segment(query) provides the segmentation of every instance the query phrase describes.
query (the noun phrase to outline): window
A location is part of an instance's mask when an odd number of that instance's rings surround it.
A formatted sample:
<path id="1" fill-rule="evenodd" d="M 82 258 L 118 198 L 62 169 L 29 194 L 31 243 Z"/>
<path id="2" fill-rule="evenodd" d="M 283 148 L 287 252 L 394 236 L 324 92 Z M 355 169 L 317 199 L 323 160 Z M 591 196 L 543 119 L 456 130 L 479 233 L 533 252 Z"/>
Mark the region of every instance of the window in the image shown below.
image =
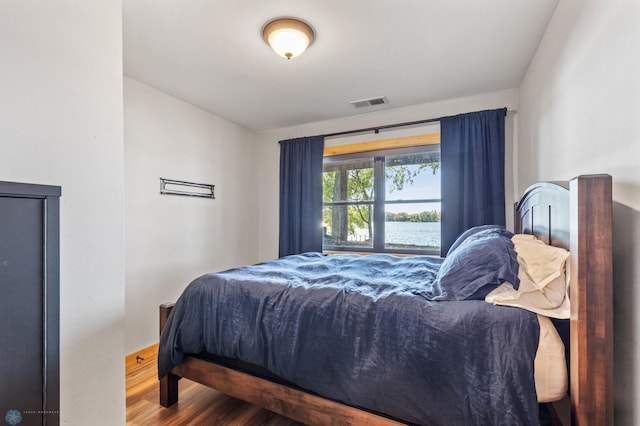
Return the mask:
<path id="1" fill-rule="evenodd" d="M 440 254 L 440 155 L 439 144 L 324 157 L 323 174 L 323 222 L 324 229 L 323 250 L 332 250 L 432 254 Z"/>

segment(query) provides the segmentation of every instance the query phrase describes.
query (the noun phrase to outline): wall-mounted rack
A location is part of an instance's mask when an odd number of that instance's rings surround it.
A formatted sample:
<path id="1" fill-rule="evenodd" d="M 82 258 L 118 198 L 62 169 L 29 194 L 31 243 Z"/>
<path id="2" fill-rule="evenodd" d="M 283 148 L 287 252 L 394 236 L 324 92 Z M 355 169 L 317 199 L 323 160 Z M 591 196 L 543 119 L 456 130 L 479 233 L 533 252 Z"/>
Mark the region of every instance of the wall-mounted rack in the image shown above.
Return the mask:
<path id="1" fill-rule="evenodd" d="M 160 178 L 160 194 L 176 195 L 189 196 L 215 199 L 214 191 L 215 185 L 206 184 L 189 182 L 169 179 Z"/>

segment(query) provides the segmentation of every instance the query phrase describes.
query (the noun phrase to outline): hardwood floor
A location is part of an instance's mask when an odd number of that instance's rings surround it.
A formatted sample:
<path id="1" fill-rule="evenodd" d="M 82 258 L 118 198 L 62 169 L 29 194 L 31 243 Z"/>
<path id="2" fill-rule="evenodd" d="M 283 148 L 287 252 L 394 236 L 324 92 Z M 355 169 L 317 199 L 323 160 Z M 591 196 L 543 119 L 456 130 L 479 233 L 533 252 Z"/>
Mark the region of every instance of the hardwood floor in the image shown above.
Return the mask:
<path id="1" fill-rule="evenodd" d="M 159 403 L 159 395 L 155 354 L 145 357 L 140 364 L 127 366 L 126 391 L 126 409 L 127 425 L 134 426 L 169 425 L 196 425 L 235 426 L 249 425 L 280 426 L 304 426 L 303 424 L 286 418 L 269 411 L 228 396 L 200 384 L 184 379 L 180 380 L 179 403 L 169 408 L 164 408 Z"/>

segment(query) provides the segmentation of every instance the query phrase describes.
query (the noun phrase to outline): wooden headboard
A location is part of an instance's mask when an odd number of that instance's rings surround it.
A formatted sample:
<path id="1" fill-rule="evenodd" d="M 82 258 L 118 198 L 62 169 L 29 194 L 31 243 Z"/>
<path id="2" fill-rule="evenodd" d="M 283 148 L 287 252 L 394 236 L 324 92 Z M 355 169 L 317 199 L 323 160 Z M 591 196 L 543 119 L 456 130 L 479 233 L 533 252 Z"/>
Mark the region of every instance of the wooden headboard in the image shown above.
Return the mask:
<path id="1" fill-rule="evenodd" d="M 533 185 L 526 190 L 520 202 L 516 203 L 514 223 L 516 233 L 530 233 L 551 245 L 562 247 L 570 250 L 570 293 L 571 307 L 570 330 L 570 385 L 572 425 L 613 425 L 613 304 L 612 253 L 612 180 L 610 175 L 584 175 L 573 179 L 568 183 L 540 183 Z"/>

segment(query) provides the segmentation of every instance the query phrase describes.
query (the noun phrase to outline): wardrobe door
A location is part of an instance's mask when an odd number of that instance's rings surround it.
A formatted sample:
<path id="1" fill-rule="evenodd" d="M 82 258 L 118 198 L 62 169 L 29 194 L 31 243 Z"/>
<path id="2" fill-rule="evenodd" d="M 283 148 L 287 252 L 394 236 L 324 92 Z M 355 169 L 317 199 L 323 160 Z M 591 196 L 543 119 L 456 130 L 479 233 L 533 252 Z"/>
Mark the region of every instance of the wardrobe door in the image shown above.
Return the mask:
<path id="1" fill-rule="evenodd" d="M 58 344 L 59 328 L 58 262 L 57 197 L 53 202 L 45 195 L 24 194 L 34 187 L 21 185 L 8 187 L 6 183 L 0 182 L 0 344 L 2 348 L 0 366 L 0 417 L 9 424 L 59 424 L 59 397 Z M 13 193 L 7 189 L 21 189 Z"/>

